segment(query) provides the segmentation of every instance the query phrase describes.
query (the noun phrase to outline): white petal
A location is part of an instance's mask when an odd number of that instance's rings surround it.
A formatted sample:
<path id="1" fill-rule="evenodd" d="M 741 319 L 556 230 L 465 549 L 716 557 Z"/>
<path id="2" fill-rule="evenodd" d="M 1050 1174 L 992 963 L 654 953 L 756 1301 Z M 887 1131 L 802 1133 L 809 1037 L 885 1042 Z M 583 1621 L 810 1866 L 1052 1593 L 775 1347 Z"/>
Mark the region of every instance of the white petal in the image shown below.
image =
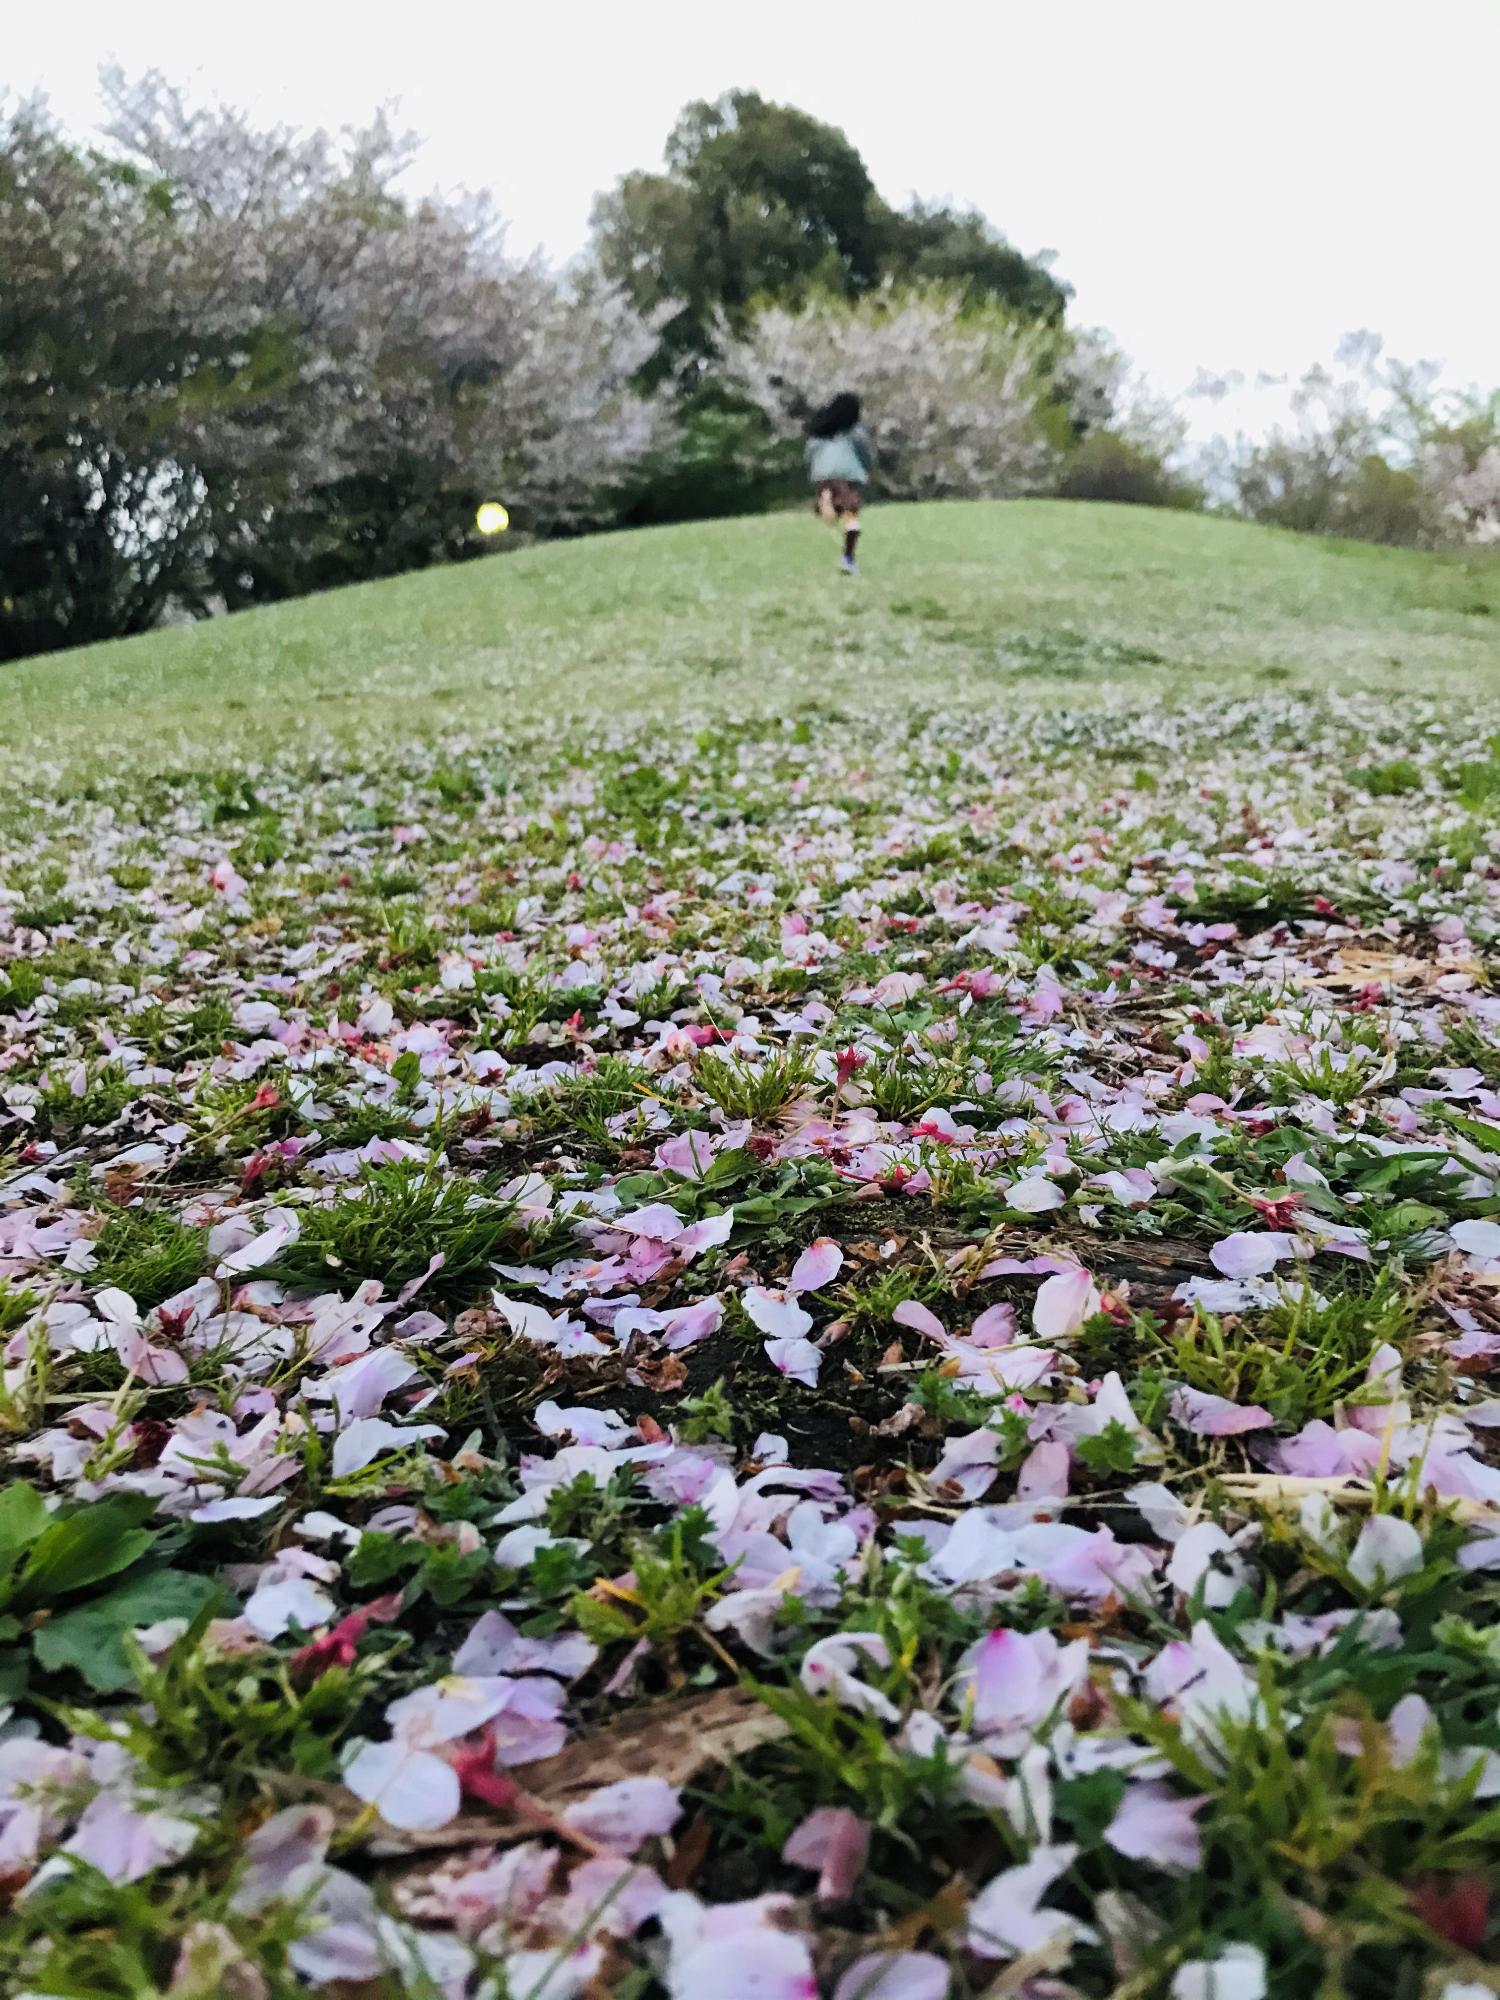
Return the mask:
<path id="1" fill-rule="evenodd" d="M 462 1791 L 457 1774 L 447 1762 L 429 1752 L 412 1749 L 397 1741 L 365 1746 L 344 1772 L 344 1783 L 357 1797 L 375 1806 L 389 1825 L 406 1830 L 433 1830 L 446 1824 L 458 1814 Z"/>
<path id="2" fill-rule="evenodd" d="M 1364 1524 L 1349 1560 L 1349 1573 L 1360 1583 L 1371 1589 L 1382 1587 L 1420 1570 L 1423 1564 L 1422 1539 L 1413 1524 L 1389 1515 L 1374 1515 Z"/>

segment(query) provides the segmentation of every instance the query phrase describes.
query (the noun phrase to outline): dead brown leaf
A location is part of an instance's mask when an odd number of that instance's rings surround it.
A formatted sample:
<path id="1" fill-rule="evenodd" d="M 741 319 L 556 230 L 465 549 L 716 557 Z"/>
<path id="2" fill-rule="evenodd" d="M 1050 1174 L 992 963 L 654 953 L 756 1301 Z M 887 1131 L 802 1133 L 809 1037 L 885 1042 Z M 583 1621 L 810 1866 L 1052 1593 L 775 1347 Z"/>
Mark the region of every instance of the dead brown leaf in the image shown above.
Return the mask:
<path id="1" fill-rule="evenodd" d="M 786 1724 L 747 1690 L 735 1685 L 668 1700 L 617 1720 L 572 1743 L 554 1757 L 511 1769 L 507 1774 L 522 1787 L 533 1805 L 554 1816 L 600 1787 L 627 1778 L 658 1776 L 679 1788 L 714 1766 L 725 1764 L 786 1733 Z M 329 1806 L 343 1835 L 363 1833 L 363 1845 L 378 1858 L 479 1846 L 490 1847 L 536 1836 L 537 1820 L 496 1810 L 465 1813 L 434 1831 L 398 1831 L 373 1818 L 363 1804 L 338 1784 L 267 1772 L 263 1774 L 272 1793 L 289 1801 L 313 1800 Z"/>
<path id="2" fill-rule="evenodd" d="M 888 1438 L 898 1437 L 915 1428 L 923 1427 L 925 1414 L 917 1403 L 906 1403 L 890 1416 L 872 1428 L 871 1435 Z"/>
<path id="3" fill-rule="evenodd" d="M 963 1926 L 971 1896 L 969 1885 L 960 1875 L 946 1883 L 924 1904 L 906 1914 L 891 1925 L 881 1940 L 883 1949 L 915 1950 L 930 1934 L 940 1942 L 956 1934 Z"/>
<path id="4" fill-rule="evenodd" d="M 903 1236 L 889 1235 L 880 1239 L 871 1239 L 849 1244 L 845 1251 L 851 1261 L 869 1265 L 882 1265 L 894 1262 L 907 1247 L 909 1239 Z"/>
<path id="5" fill-rule="evenodd" d="M 736 1685 L 661 1702 L 637 1714 L 624 1716 L 572 1744 L 552 1758 L 517 1768 L 512 1774 L 535 1797 L 555 1812 L 602 1785 L 637 1776 L 659 1776 L 679 1788 L 715 1764 L 725 1764 L 786 1733 L 786 1724 L 747 1690 Z"/>
<path id="6" fill-rule="evenodd" d="M 687 1383 L 687 1367 L 679 1355 L 668 1353 L 641 1358 L 633 1363 L 633 1370 L 645 1387 L 660 1395 L 680 1392 Z"/>
<path id="7" fill-rule="evenodd" d="M 1299 975 L 1298 983 L 1340 990 L 1357 990 L 1367 986 L 1414 987 L 1430 989 L 1447 976 L 1458 974 L 1486 982 L 1484 963 L 1474 958 L 1423 959 L 1386 945 L 1349 944 L 1338 947 L 1336 966 L 1320 973 L 1306 970 Z"/>
<path id="8" fill-rule="evenodd" d="M 106 1168 L 103 1178 L 103 1186 L 107 1200 L 115 1207 L 128 1207 L 139 1191 L 139 1184 L 144 1177 L 144 1169 L 136 1164 L 123 1167 Z"/>
<path id="9" fill-rule="evenodd" d="M 470 1308 L 458 1313 L 453 1324 L 453 1333 L 459 1340 L 468 1341 L 506 1333 L 508 1329 L 507 1323 L 499 1313 L 489 1308 Z"/>
<path id="10" fill-rule="evenodd" d="M 1045 1943 L 1007 1965 L 978 1996 L 978 2000 L 1013 2000 L 1027 1991 L 1030 1981 L 1038 1975 L 1060 1971 L 1068 1964 L 1074 1941 L 1071 1933 L 1065 1930 L 1056 1934 Z M 1061 2000 L 1066 1996 L 1076 1996 L 1077 1988 L 1054 1982 L 1048 1985 L 1048 1992 Z"/>
<path id="11" fill-rule="evenodd" d="M 675 1835 L 673 1852 L 663 1871 L 663 1878 L 672 1890 L 691 1886 L 707 1857 L 712 1838 L 712 1829 L 708 1818 L 700 1816 L 690 1823 L 681 1835 Z"/>

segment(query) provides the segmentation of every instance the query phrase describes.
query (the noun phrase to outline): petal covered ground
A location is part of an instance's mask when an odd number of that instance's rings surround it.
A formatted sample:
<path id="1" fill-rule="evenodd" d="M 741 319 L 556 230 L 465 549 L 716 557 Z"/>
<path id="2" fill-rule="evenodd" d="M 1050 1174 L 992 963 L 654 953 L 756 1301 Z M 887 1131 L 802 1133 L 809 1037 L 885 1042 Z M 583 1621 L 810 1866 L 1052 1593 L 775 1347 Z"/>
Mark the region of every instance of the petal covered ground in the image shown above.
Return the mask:
<path id="1" fill-rule="evenodd" d="M 946 1995 L 1465 1998 L 1495 1991 L 1500 1812 L 1500 1107 L 1500 767 L 1486 716 L 1424 701 L 1286 695 L 1180 702 L 1151 714 L 914 711 L 575 729 L 524 761 L 474 737 L 371 766 L 248 764 L 15 813 L 0 867 L 0 1295 L 9 1486 L 0 1502 L 0 1875 L 14 1902 L 0 1957 L 8 1990 L 270 1997 L 309 1990 L 499 2000 L 943 2000 Z"/>

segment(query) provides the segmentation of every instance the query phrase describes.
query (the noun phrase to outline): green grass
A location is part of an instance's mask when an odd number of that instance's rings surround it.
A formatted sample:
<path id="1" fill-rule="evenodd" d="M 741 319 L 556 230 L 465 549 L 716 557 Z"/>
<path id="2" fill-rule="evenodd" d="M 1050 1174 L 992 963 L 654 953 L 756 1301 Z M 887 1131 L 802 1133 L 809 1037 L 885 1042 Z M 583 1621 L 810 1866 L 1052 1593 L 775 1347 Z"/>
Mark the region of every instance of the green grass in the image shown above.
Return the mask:
<path id="1" fill-rule="evenodd" d="M 852 1950 L 901 1935 L 957 1963 L 955 1997 L 1001 1990 L 960 1946 L 968 1896 L 1042 1836 L 1035 1790 L 1024 1829 L 988 1788 L 1028 1760 L 997 1748 L 975 1791 L 918 1717 L 967 1729 L 958 1673 L 992 1624 L 1092 1648 L 1091 1681 L 1033 1727 L 1068 1868 L 1055 1903 L 1094 1937 L 997 1974 L 1160 2000 L 1180 1966 L 1237 1939 L 1268 1953 L 1267 1990 L 1346 2000 L 1432 2000 L 1478 1965 L 1434 1922 L 1451 1902 L 1493 1964 L 1500 1918 L 1467 1907 L 1495 1872 L 1500 1813 L 1473 1797 L 1475 1757 L 1496 1747 L 1497 1574 L 1458 1563 L 1469 1533 L 1415 1458 L 1475 1401 L 1443 1302 L 1478 1299 L 1483 1280 L 1445 1260 L 1440 1229 L 1500 1208 L 1477 1158 L 1500 1149 L 1500 1129 L 1453 1068 L 1500 1078 L 1493 873 L 1500 846 L 1500 717 L 1491 674 L 1500 567 L 1306 540 L 1212 520 L 1043 503 L 878 510 L 857 586 L 834 574 L 832 540 L 802 514 L 555 546 L 10 670 L 0 1133 L 18 1275 L 0 1286 L 0 1437 L 52 1437 L 0 1502 L 0 1701 L 135 1758 L 142 1811 L 211 1780 L 194 1852 L 132 1884 L 51 1868 L 0 1931 L 0 1992 L 296 1994 L 286 1948 L 310 1909 L 238 1910 L 229 1900 L 248 1831 L 339 1778 L 343 1752 L 394 1727 L 392 1701 L 446 1681 L 464 1634 L 495 1603 L 533 1640 L 589 1634 L 605 1654 L 570 1686 L 568 1728 L 600 1774 L 625 1770 L 600 1732 L 649 1722 L 669 1689 L 750 1698 L 784 1727 L 719 1772 L 682 1773 L 693 1886 L 710 1904 L 788 1888 L 828 1992 Z M 1133 1567 L 1092 1586 L 1038 1569 L 950 1591 L 925 1536 L 970 1503 L 1008 1515 L 1044 1429 L 1071 1448 L 1068 1524 L 1105 1527 Z M 41 1309 L 121 1287 L 144 1309 L 220 1264 L 210 1225 L 235 1213 L 248 1231 L 294 1213 L 301 1235 L 223 1291 L 245 1314 L 79 1337 Z M 1297 1428 L 1393 1391 L 1380 1346 L 1404 1364 L 1388 1470 L 1307 1509 L 1254 1475 Z M 718 1619 L 732 1579 L 696 1496 L 712 1468 L 769 1475 L 777 1584 L 768 1644 Z M 1008 1303 L 1030 1339 L 1039 1254 L 1082 1257 L 1105 1301 L 1018 1395 L 974 1366 L 985 1307 Z M 412 1367 L 343 1375 L 339 1417 L 372 1392 L 388 1420 L 345 1462 L 314 1404 L 339 1363 L 273 1289 L 395 1303 L 374 1338 Z M 309 1507 L 341 1522 L 323 1647 L 293 1624 L 250 1654 L 224 1636 Z M 1203 1837 L 1203 1864 L 1173 1874 L 1108 1843 L 1132 1742 L 1156 1755 Z M 1282 1211 L 1304 1239 L 1264 1304 L 1180 1310 L 1218 1241 Z M 1212 1741 L 1139 1670 L 1199 1627 L 1252 1682 Z M 816 1806 L 849 1806 L 871 1829 L 861 1879 L 824 1908 L 780 1853 Z M 769 1350 L 742 1284 L 780 1288 L 824 1229 L 846 1261 L 806 1303 L 816 1354 Z M 1194 1583 L 1121 1489 L 1144 1476 L 1234 1538 Z M 564 1444 L 543 1404 L 705 1447 L 694 1461 Z M 815 1691 L 810 1648 L 864 1634 L 869 1710 Z M 602 1980 L 637 1999 L 676 1978 L 662 1943 L 609 1938 Z M 1182 1421 L 1179 1387 L 1264 1406 L 1271 1423 L 1208 1437 Z M 384 1896 L 391 1875 L 366 1812 L 339 1813 L 338 1863 Z M 1381 1724 L 1408 1693 L 1431 1705 L 1441 1737 L 1398 1764 Z M 1369 949 L 1473 969 L 1459 982 L 1367 978 Z M 1360 1556 L 1366 1509 L 1410 1521 L 1401 1565 Z M 1063 1205 L 1028 1217 L 1011 1186 L 1045 1151 Z M 54 1846 L 93 1787 L 73 1765 L 45 1796 Z M 680 1224 L 725 1218 L 716 1246 L 620 1220 L 664 1203 Z M 1324 1253 L 1318 1221 L 1369 1230 L 1370 1263 Z M 94 1240 L 89 1272 L 49 1227 L 67 1203 Z M 482 1310 L 500 1266 L 542 1318 Z M 849 1526 L 843 1574 L 794 1525 Z M 495 1530 L 525 1514 L 551 1539 L 501 1556 Z M 407 1143 L 354 1178 L 340 1153 L 381 1136 Z M 1207 1093 L 1235 1099 L 1229 1115 L 1157 1124 Z M 130 1635 L 169 1620 L 187 1629 L 154 1659 Z M 714 1297 L 719 1328 L 650 1320 Z M 1495 1439 L 1478 1424 L 1470 1477 L 1482 1488 Z M 360 1991 L 437 1993 L 397 1971 Z M 105 1406 L 79 1457 L 54 1445 Z M 271 1511 L 199 1508 L 202 1487 Z M 517 1988 L 482 1951 L 481 1990 Z M 1289 1620 L 1329 1620 L 1311 1648 Z"/>
<path id="2" fill-rule="evenodd" d="M 116 1209 L 111 1212 L 95 1242 L 95 1259 L 91 1276 L 95 1283 L 119 1288 L 129 1295 L 143 1314 L 190 1286 L 213 1265 L 206 1249 L 206 1231 L 187 1227 L 173 1215 L 161 1211 Z"/>
<path id="3" fill-rule="evenodd" d="M 861 579 L 839 579 L 831 540 L 802 512 L 607 536 L 531 549 L 310 598 L 219 621 L 23 662 L 6 670 L 1 713 L 13 763 L 113 768 L 122 760 L 202 769 L 297 741 L 310 755 L 481 725 L 515 734 L 563 716 L 700 706 L 718 714 L 834 707 L 897 694 L 935 701 L 1056 696 L 1058 685 L 1107 684 L 1132 703 L 1229 684 L 1412 688 L 1461 693 L 1495 668 L 1500 600 L 1500 563 L 1320 540 L 1225 520 L 1083 503 L 1029 501 L 877 508 L 869 520 Z M 253 817 L 256 803 L 236 792 L 220 808 Z"/>
<path id="4" fill-rule="evenodd" d="M 786 1107 L 812 1079 L 811 1059 L 799 1051 L 791 1051 L 754 1063 L 709 1052 L 700 1057 L 697 1068 L 697 1085 L 730 1119 L 769 1120 Z"/>
<path id="5" fill-rule="evenodd" d="M 279 1253 L 275 1273 L 290 1284 L 308 1289 L 338 1284 L 345 1270 L 377 1275 L 392 1292 L 422 1275 L 432 1254 L 440 1251 L 445 1262 L 426 1281 L 423 1298 L 468 1304 L 487 1288 L 492 1260 L 521 1240 L 513 1204 L 497 1199 L 490 1190 L 403 1165 L 368 1167 L 357 1185 L 338 1193 L 329 1203 L 303 1210 L 299 1238 Z"/>

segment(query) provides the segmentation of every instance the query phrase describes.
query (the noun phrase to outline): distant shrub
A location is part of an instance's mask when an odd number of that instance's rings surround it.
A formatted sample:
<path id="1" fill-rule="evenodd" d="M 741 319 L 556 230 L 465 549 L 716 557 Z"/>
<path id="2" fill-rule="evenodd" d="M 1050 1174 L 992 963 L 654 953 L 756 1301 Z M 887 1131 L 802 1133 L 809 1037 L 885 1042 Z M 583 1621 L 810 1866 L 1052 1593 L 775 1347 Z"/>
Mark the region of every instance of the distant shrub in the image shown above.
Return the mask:
<path id="1" fill-rule="evenodd" d="M 1433 365 L 1410 366 L 1384 357 L 1378 337 L 1359 333 L 1342 342 L 1334 366 L 1309 369 L 1291 393 L 1293 424 L 1273 430 L 1260 444 L 1242 445 L 1228 469 L 1239 510 L 1251 518 L 1292 529 L 1398 545 L 1428 546 L 1500 542 L 1500 395 L 1437 391 Z"/>
<path id="2" fill-rule="evenodd" d="M 1183 509 L 1200 508 L 1203 498 L 1201 488 L 1172 474 L 1156 451 L 1106 429 L 1087 434 L 1065 461 L 1058 484 L 1058 493 L 1064 498 Z"/>
<path id="3" fill-rule="evenodd" d="M 711 383 L 684 403 L 676 438 L 638 465 L 618 493 L 619 518 L 624 525 L 640 526 L 762 512 L 786 497 L 800 467 L 797 445 L 776 435 L 759 408 Z"/>
<path id="4" fill-rule="evenodd" d="M 1391 545 L 1412 545 L 1423 540 L 1426 504 L 1421 481 L 1412 470 L 1390 464 L 1376 452 L 1361 461 L 1350 480 L 1343 511 L 1343 523 L 1338 532 L 1355 538 Z"/>

